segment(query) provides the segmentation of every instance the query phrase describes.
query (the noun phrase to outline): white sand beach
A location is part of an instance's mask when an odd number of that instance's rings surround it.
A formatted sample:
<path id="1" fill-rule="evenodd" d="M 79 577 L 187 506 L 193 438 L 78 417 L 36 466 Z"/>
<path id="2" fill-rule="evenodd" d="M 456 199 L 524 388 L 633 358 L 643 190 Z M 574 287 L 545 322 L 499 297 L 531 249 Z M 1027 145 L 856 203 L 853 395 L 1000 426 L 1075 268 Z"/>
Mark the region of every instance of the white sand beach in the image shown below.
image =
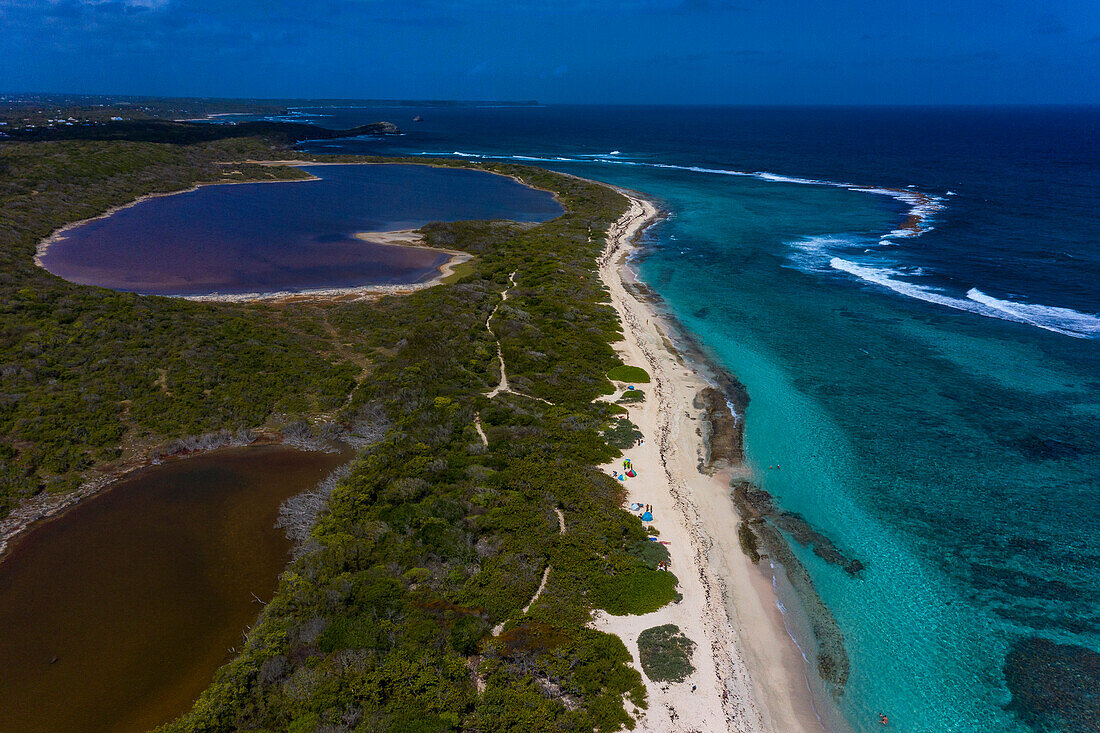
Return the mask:
<path id="1" fill-rule="evenodd" d="M 784 627 L 766 572 L 750 564 L 738 544 L 737 525 L 739 520 L 729 494 L 730 470 L 708 475 L 699 470 L 704 450 L 701 410 L 694 407 L 696 394 L 708 384 L 669 346 L 668 329 L 652 306 L 632 294 L 627 257 L 638 234 L 658 216 L 654 204 L 625 191 L 632 208 L 608 231 L 608 245 L 599 262 L 599 271 L 623 324 L 626 340 L 614 345 L 625 363 L 646 368 L 652 381 L 642 386 L 646 401 L 629 405 L 629 416 L 644 435 L 644 443 L 625 452 L 639 475 L 624 482 L 630 501 L 652 505 L 655 526 L 671 555 L 671 569 L 678 578 L 683 600 L 644 616 L 597 615 L 595 627 L 621 636 L 641 672 L 637 643 L 638 633 L 652 626 L 673 623 L 696 643 L 693 661 L 696 671 L 683 683 L 657 683 L 646 678 L 649 710 L 635 711 L 641 731 L 819 731 L 823 728 L 812 708 L 803 659 Z"/>

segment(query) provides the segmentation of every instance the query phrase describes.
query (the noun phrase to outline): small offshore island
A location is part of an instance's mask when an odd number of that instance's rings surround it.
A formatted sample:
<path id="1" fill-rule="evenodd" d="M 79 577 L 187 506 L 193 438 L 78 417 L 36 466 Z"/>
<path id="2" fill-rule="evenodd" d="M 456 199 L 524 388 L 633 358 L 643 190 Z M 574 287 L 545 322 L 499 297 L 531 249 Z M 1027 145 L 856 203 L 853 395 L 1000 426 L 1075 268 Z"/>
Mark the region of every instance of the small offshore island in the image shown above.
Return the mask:
<path id="1" fill-rule="evenodd" d="M 595 182 L 518 165 L 417 160 L 414 176 L 488 185 L 512 198 L 484 202 L 477 215 L 525 221 L 423 221 L 458 217 L 455 200 L 418 200 L 414 208 L 330 227 L 341 245 L 359 227 L 392 230 L 419 226 L 420 246 L 473 257 L 444 284 L 388 297 L 205 302 L 105 290 L 60 280 L 33 262 L 47 236 L 75 221 L 92 221 L 63 232 L 76 251 L 116 225 L 129 252 L 140 250 L 141 224 L 167 204 L 168 221 L 192 223 L 200 209 L 215 221 L 231 209 L 187 208 L 222 196 L 241 207 L 232 215 L 273 231 L 287 212 L 244 208 L 249 196 L 324 190 L 323 183 L 249 187 L 248 183 L 300 179 L 298 154 L 266 140 L 232 138 L 195 144 L 63 141 L 6 144 L 0 154 L 25 183 L 3 202 L 17 224 L 3 244 L 15 276 L 6 281 L 10 340 L 6 388 L 29 396 L 7 404 L 2 438 L 10 468 L 4 496 L 4 539 L 15 537 L 12 557 L 31 557 L 37 531 L 18 538 L 19 531 L 153 460 L 255 441 L 318 448 L 350 443 L 358 456 L 318 488 L 307 482 L 283 507 L 280 521 L 295 544 L 293 558 L 243 643 L 228 647 L 218 669 L 188 671 L 187 680 L 214 679 L 189 711 L 179 708 L 180 683 L 112 706 L 117 717 L 92 719 L 53 700 L 32 700 L 24 687 L 17 703 L 0 705 L 0 724 L 34 725 L 34 708 L 52 704 L 66 725 L 127 726 L 160 710 L 165 730 L 301 729 L 366 723 L 366 729 L 609 730 L 638 725 L 654 731 L 688 718 L 707 729 L 789 730 L 791 720 L 814 724 L 808 703 L 791 697 L 795 650 L 755 585 L 765 581 L 739 549 L 726 472 L 737 455 L 706 447 L 735 444 L 726 411 L 705 408 L 707 385 L 669 344 L 669 326 L 620 274 L 633 239 L 658 216 L 654 204 Z M 75 647 L 62 654 L 48 638 L 18 656 L 29 680 L 87 665 Z M 320 177 L 409 176 L 410 166 L 337 166 Z M 704 549 L 718 539 L 732 556 L 728 577 L 715 576 Z M 634 460 L 630 493 L 612 476 L 627 456 Z M 156 198 L 128 207 L 133 200 L 207 183 L 238 183 Z M 0 567 L 28 579 L 43 571 L 30 560 Z M 42 260 L 51 268 L 69 255 L 55 237 Z M 43 162 L 88 172 L 84 177 L 43 174 Z M 130 661 L 115 647 L 125 670 L 149 658 L 148 646 Z M 651 383 L 633 394 L 611 377 Z M 651 507 L 644 521 L 625 509 L 631 501 Z M 242 586 L 244 605 L 268 600 Z M 343 157 L 325 162 L 411 163 Z M 679 423 L 687 417 L 711 426 L 699 432 Z M 255 291 L 256 283 L 242 276 L 237 292 Z M 293 282 L 294 289 L 345 282 Z M 737 628 L 726 604 L 737 596 Z M 397 236 L 372 233 L 384 247 Z"/>

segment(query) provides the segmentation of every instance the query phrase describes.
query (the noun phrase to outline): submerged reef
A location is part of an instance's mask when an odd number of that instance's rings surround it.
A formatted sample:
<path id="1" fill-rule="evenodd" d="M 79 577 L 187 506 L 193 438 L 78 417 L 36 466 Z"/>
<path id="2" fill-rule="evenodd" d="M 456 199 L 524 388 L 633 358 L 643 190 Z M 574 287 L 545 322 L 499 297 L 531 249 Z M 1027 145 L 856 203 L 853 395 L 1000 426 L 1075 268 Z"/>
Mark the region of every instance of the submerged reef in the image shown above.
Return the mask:
<path id="1" fill-rule="evenodd" d="M 858 561 L 845 559 L 828 539 L 812 528 L 796 515 L 778 511 L 770 494 L 755 487 L 750 482 L 744 481 L 733 485 L 733 498 L 742 519 L 738 529 L 742 548 L 757 563 L 761 557 L 770 557 L 782 565 L 788 578 L 805 608 L 817 646 L 817 670 L 823 680 L 833 685 L 833 693 L 838 696 L 843 694 L 851 666 L 844 646 L 844 638 L 835 617 L 821 598 L 806 568 L 794 554 L 790 545 L 779 530 L 781 526 L 802 544 L 813 543 L 815 553 L 855 574 L 863 566 Z M 818 547 L 828 548 L 824 553 Z"/>
<path id="2" fill-rule="evenodd" d="M 1100 654 L 1084 647 L 1057 643 L 1040 637 L 1030 636 L 1017 640 L 1006 658 L 1003 670 L 1006 683 L 1013 697 L 1007 708 L 1017 714 L 1025 724 L 1037 731 L 1059 730 L 1092 733 L 1100 731 Z"/>

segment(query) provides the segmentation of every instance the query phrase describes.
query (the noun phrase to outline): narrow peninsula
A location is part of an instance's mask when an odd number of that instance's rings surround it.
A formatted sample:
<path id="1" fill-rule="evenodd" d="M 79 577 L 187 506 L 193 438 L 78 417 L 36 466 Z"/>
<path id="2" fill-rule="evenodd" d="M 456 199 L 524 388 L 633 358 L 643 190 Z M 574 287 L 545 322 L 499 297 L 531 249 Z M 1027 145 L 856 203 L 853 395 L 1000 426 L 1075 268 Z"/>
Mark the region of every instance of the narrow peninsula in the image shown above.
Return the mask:
<path id="1" fill-rule="evenodd" d="M 162 721 L 164 731 L 348 728 L 371 730 L 666 730 L 677 721 L 701 730 L 790 730 L 809 713 L 790 692 L 791 646 L 755 584 L 764 582 L 739 549 L 727 474 L 702 469 L 717 430 L 698 401 L 709 386 L 671 344 L 672 328 L 633 287 L 625 257 L 638 233 L 658 216 L 654 203 L 595 182 L 520 165 L 478 161 L 324 158 L 329 163 L 411 163 L 491 172 L 552 193 L 564 213 L 543 223 L 500 220 L 433 222 L 410 232 L 363 235 L 381 244 L 413 243 L 459 258 L 449 276 L 420 287 L 333 297 L 204 300 L 146 296 L 65 282 L 34 264 L 41 243 L 57 230 L 148 196 L 185 190 L 200 184 L 300 180 L 302 156 L 271 140 L 235 136 L 186 144 L 122 140 L 9 142 L 0 153 L 15 182 L 3 192 L 5 280 L 4 394 L 0 439 L 6 473 L 0 497 L 5 541 L 39 519 L 105 489 L 138 466 L 229 445 L 281 442 L 308 447 L 355 446 L 355 457 L 322 485 L 284 504 L 282 523 L 297 544 L 271 598 L 196 701 Z"/>

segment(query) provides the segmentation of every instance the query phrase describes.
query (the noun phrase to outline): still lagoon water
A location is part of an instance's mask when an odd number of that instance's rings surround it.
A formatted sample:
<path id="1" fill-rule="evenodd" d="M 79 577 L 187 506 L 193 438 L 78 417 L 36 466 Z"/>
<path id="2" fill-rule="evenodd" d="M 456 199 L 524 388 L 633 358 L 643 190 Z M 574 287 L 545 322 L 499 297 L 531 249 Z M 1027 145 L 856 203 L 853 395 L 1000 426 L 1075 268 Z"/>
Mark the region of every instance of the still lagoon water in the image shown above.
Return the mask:
<path id="1" fill-rule="evenodd" d="M 350 457 L 345 453 L 302 452 L 274 445 L 217 451 L 140 470 L 110 490 L 37 527 L 15 542 L 0 571 L 0 730 L 25 732 L 146 731 L 181 715 L 241 645 L 243 631 L 255 620 L 276 587 L 278 575 L 289 559 L 290 541 L 275 525 L 282 500 L 311 488 Z"/>
<path id="2" fill-rule="evenodd" d="M 40 259 L 46 270 L 76 283 L 155 295 L 236 295 L 416 283 L 433 277 L 449 256 L 431 249 L 364 242 L 354 233 L 413 229 L 435 221 L 507 219 L 523 222 L 541 222 L 562 214 L 562 209 L 551 194 L 522 185 L 508 178 L 479 171 L 387 164 L 383 165 L 304 166 L 317 180 L 271 184 L 241 184 L 204 187 L 176 195 L 152 198 L 65 231 Z"/>

